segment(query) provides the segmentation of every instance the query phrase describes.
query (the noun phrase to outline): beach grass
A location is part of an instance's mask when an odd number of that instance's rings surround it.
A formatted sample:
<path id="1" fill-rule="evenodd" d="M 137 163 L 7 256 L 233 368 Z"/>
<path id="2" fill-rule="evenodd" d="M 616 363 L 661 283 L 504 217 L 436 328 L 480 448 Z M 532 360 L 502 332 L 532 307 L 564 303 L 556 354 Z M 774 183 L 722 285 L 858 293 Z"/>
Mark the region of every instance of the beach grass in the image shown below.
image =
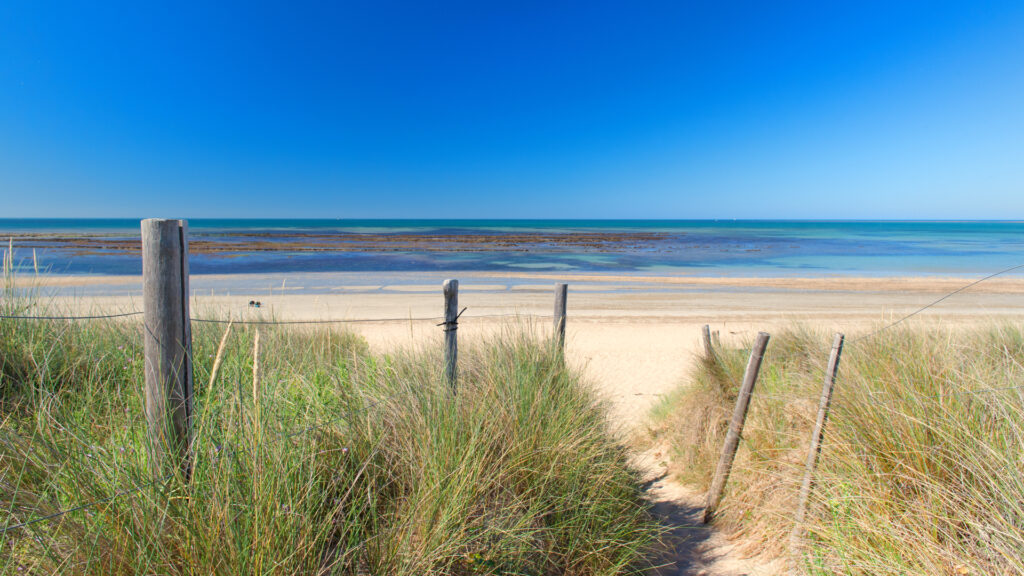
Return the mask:
<path id="1" fill-rule="evenodd" d="M 806 536 L 794 555 L 796 567 L 811 574 L 1024 574 L 1024 330 L 1008 324 L 979 328 L 897 328 L 847 345 L 841 360 L 833 403 L 805 526 Z M 717 525 L 741 537 L 749 551 L 790 555 L 789 538 L 828 355 L 830 334 L 796 327 L 772 337 L 755 392 L 726 494 L 716 520 Z M 675 477 L 706 490 L 719 454 L 749 350 L 741 348 L 718 348 L 713 357 L 701 357 L 688 380 L 654 409 L 652 440 L 669 448 Z"/>
<path id="2" fill-rule="evenodd" d="M 0 534 L 0 574 L 183 574 L 612 575 L 638 572 L 659 531 L 642 496 L 639 474 L 628 465 L 626 448 L 609 430 L 605 405 L 547 343 L 512 325 L 487 341 L 463 345 L 458 393 L 452 395 L 443 380 L 439 345 L 385 355 L 372 353 L 361 338 L 343 330 L 194 324 L 195 402 L 192 479 L 186 484 L 179 475 L 155 479 L 147 459 L 143 390 L 142 328 L 138 318 L 87 322 L 0 320 L 0 527 L 13 526 L 88 503 L 100 503 Z M 43 311 L 10 287 L 0 305 L 3 314 Z M 254 383 L 253 363 L 258 333 L 260 376 Z"/>

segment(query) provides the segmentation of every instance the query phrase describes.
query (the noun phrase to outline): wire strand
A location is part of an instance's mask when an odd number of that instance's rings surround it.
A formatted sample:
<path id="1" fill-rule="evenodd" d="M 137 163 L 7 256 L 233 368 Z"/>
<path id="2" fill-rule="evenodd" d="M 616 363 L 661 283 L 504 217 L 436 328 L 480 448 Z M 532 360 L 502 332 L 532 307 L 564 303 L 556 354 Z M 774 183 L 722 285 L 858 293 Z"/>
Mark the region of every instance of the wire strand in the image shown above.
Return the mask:
<path id="1" fill-rule="evenodd" d="M 55 519 L 71 513 L 79 511 L 109 502 L 123 496 L 136 493 L 155 485 L 171 477 L 171 474 L 143 485 L 115 493 L 108 497 L 51 514 L 40 517 L 18 524 L 5 526 L 0 532 L 0 535 L 5 534 L 10 531 L 23 528 L 41 522 Z"/>
<path id="2" fill-rule="evenodd" d="M 140 311 L 132 311 L 134 312 L 100 315 L 74 316 L 36 316 L 14 315 L 0 315 L 0 319 L 27 320 L 82 320 L 107 319 L 136 316 L 144 313 Z"/>
<path id="3" fill-rule="evenodd" d="M 931 308 L 949 298 L 981 283 L 996 277 L 1019 269 L 1024 268 L 1024 264 L 1019 264 L 994 273 L 977 280 L 947 294 L 938 299 L 891 323 L 867 334 L 850 340 L 849 343 L 853 344 L 872 337 L 893 327 Z"/>
<path id="4" fill-rule="evenodd" d="M 292 325 L 385 322 L 408 321 L 435 321 L 444 318 L 441 316 L 434 316 L 430 317 L 400 317 L 349 319 L 295 320 L 242 320 L 199 318 L 190 318 L 190 321 L 200 323 L 225 324 L 231 323 L 243 325 Z M 123 313 L 99 315 L 71 316 L 46 316 L 6 315 L 0 314 L 0 320 L 66 320 L 70 321 L 81 320 L 109 319 L 136 316 L 144 314 L 141 310 Z M 497 314 L 484 314 L 470 316 L 466 319 L 489 318 L 539 318 L 544 316 L 535 314 L 501 313 Z M 459 313 L 460 318 L 466 308 Z M 442 322 L 439 326 L 446 324 Z"/>
<path id="5" fill-rule="evenodd" d="M 909 396 L 911 397 L 931 399 L 932 398 L 941 398 L 947 396 L 971 394 L 977 394 L 1003 391 L 1019 389 L 1024 389 L 1024 385 L 1013 386 L 986 388 L 967 390 L 956 390 L 945 392 L 938 394 L 920 394 L 911 392 L 907 393 L 903 393 L 901 397 L 895 397 L 898 399 L 904 399 Z M 879 398 L 883 394 L 878 392 L 867 392 L 876 402 L 880 402 Z"/>
<path id="6" fill-rule="evenodd" d="M 433 321 L 442 317 L 434 317 L 421 317 L 417 318 L 407 317 L 376 318 L 370 319 L 336 319 L 314 320 L 287 320 L 283 321 L 263 320 L 231 320 L 196 318 L 190 318 L 191 322 L 222 324 L 233 323 L 237 325 L 285 325 L 308 324 L 327 324 L 350 323 L 376 322 L 397 321 Z"/>

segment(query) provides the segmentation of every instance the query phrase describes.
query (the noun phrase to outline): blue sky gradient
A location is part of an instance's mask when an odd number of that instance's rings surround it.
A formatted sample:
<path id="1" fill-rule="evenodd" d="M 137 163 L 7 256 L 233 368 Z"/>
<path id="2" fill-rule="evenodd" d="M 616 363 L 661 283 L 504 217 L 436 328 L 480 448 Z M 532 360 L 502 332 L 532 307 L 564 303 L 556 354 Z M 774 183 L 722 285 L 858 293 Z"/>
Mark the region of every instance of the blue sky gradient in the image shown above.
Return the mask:
<path id="1" fill-rule="evenodd" d="M 292 2 L 288 3 L 126 2 L 85 3 L 38 0 L 0 5 L 0 207 L 4 217 L 667 218 L 1024 219 L 1024 3 L 1019 2 L 531 3 Z"/>

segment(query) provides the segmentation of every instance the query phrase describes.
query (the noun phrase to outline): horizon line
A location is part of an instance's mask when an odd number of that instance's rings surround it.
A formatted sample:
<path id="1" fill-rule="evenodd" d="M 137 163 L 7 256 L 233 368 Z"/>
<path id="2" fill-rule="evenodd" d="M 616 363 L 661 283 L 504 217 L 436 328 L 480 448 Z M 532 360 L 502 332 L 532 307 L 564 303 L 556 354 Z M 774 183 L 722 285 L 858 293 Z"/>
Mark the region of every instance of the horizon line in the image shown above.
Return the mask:
<path id="1" fill-rule="evenodd" d="M 366 221 L 393 221 L 416 222 L 438 221 L 449 222 L 487 221 L 498 222 L 525 222 L 529 221 L 550 222 L 750 222 L 802 222 L 845 223 L 997 223 L 1024 224 L 1024 219 L 956 219 L 858 218 L 683 218 L 577 218 L 555 217 L 524 217 L 512 218 L 490 217 L 377 217 L 340 218 L 320 217 L 237 217 L 197 216 L 195 217 L 179 217 L 166 219 L 197 220 L 258 221 L 334 221 L 343 222 Z M 64 221 L 142 220 L 156 216 L 138 217 L 48 217 L 27 216 L 25 217 L 0 217 L 0 222 L 9 221 Z"/>

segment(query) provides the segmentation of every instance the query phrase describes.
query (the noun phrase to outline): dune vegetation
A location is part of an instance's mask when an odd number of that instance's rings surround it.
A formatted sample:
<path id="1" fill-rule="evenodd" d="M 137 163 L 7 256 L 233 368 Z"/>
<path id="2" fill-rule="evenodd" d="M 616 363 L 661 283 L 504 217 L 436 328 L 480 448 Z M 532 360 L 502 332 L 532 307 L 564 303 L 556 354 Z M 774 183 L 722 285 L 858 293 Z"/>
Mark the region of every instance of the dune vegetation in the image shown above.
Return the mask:
<path id="1" fill-rule="evenodd" d="M 512 326 L 486 343 L 463 343 L 458 394 L 453 396 L 443 382 L 439 346 L 387 355 L 373 354 L 359 336 L 334 329 L 305 330 L 271 326 L 193 324 L 195 368 L 194 470 L 189 484 L 176 476 L 154 480 L 146 460 L 141 323 L 136 318 L 80 322 L 0 320 L 0 529 L 0 574 L 199 574 L 606 575 L 634 573 L 644 568 L 644 555 L 660 533 L 642 496 L 638 474 L 628 465 L 626 449 L 608 429 L 606 407 L 546 342 Z M 0 314 L 40 313 L 40 305 L 8 291 L 0 304 Z M 260 378 L 254 387 L 253 358 L 257 328 L 260 334 Z M 15 528 L 11 527 L 67 510 L 67 514 Z M 219 353 L 219 369 L 210 375 Z"/>
<path id="2" fill-rule="evenodd" d="M 831 412 L 805 526 L 806 536 L 793 554 L 798 569 L 814 574 L 1024 574 L 1024 332 L 1018 326 L 1002 325 L 983 329 L 897 328 L 847 345 L 841 360 Z M 789 537 L 826 365 L 831 335 L 799 327 L 774 336 L 769 344 L 717 525 L 743 537 L 751 551 L 790 555 Z M 748 353 L 747 349 L 718 348 L 712 357 L 700 357 L 689 380 L 654 409 L 653 440 L 670 451 L 672 472 L 681 480 L 706 490 L 717 461 Z"/>

